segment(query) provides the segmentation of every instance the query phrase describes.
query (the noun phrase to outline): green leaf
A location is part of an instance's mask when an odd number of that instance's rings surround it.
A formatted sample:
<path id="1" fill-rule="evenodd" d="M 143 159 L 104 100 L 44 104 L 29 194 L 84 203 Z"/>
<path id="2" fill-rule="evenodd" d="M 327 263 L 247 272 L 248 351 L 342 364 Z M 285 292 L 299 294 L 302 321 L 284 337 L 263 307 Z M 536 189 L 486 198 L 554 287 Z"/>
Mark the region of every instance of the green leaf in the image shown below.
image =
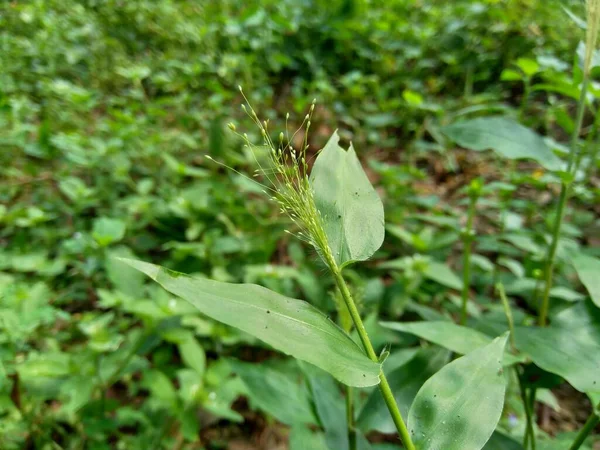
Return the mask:
<path id="1" fill-rule="evenodd" d="M 536 365 L 547 371 L 561 376 L 567 380 L 573 387 L 581 392 L 600 392 L 600 310 L 588 302 L 581 302 L 557 315 L 551 326 L 543 328 L 533 327 L 516 327 L 515 332 L 516 343 L 519 350 L 528 355 Z"/>
<path id="2" fill-rule="evenodd" d="M 355 342 L 326 316 L 307 302 L 286 297 L 260 286 L 249 284 L 233 284 L 198 278 L 179 273 L 151 264 L 135 260 L 123 259 L 128 264 L 144 273 L 160 284 L 168 291 L 188 301 L 204 314 L 216 320 L 240 329 L 262 340 L 276 349 L 301 360 L 307 361 L 328 372 L 341 382 L 353 386 L 363 387 L 378 384 L 380 366 L 369 359 Z"/>
<path id="3" fill-rule="evenodd" d="M 549 170 L 558 170 L 561 166 L 561 161 L 550 149 L 541 136 L 531 130 L 508 118 L 496 116 L 480 118 L 459 122 L 441 129 L 451 140 L 464 147 L 476 151 L 492 149 L 501 156 L 511 159 L 533 159 Z"/>
<path id="4" fill-rule="evenodd" d="M 263 364 L 259 365 L 235 361 L 232 365 L 234 370 L 240 377 L 248 389 L 248 394 L 252 404 L 271 415 L 281 422 L 289 425 L 298 424 L 317 424 L 317 419 L 313 412 L 308 391 L 305 386 L 299 383 L 297 375 L 291 375 L 283 370 Z"/>
<path id="5" fill-rule="evenodd" d="M 315 202 L 323 220 L 326 235 L 336 263 L 342 267 L 356 261 L 367 260 L 382 245 L 384 237 L 384 212 L 381 200 L 364 172 L 352 146 L 346 151 L 339 146 L 339 137 L 336 130 L 319 154 L 312 169 L 310 180 L 314 192 Z"/>
<path id="6" fill-rule="evenodd" d="M 522 74 L 512 69 L 504 69 L 502 73 L 501 74 L 501 80 L 506 81 L 515 81 L 522 80 L 523 78 Z"/>
<path id="7" fill-rule="evenodd" d="M 96 219 L 93 224 L 92 236 L 100 246 L 106 246 L 112 243 L 120 241 L 124 237 L 126 229 L 125 223 L 121 220 L 102 217 L 103 218 Z"/>
<path id="8" fill-rule="evenodd" d="M 522 445 L 518 442 L 507 436 L 495 430 L 490 439 L 483 448 L 485 450 L 523 450 Z"/>
<path id="9" fill-rule="evenodd" d="M 305 364 L 301 364 L 302 369 L 306 376 L 316 410 L 320 423 L 324 429 L 326 442 L 329 449 L 338 449 L 343 450 L 348 449 L 349 444 L 348 435 L 345 401 L 334 379 L 325 372 L 311 365 Z"/>
<path id="10" fill-rule="evenodd" d="M 425 381 L 444 366 L 448 360 L 449 353 L 445 349 L 435 348 L 428 348 L 421 350 L 411 359 L 403 365 L 390 372 L 387 377 L 392 391 L 403 417 L 405 417 L 415 396 Z M 395 426 L 380 392 L 376 389 L 370 395 L 360 413 L 357 420 L 357 427 L 365 432 L 375 430 L 385 433 L 393 433 L 397 431 Z"/>
<path id="11" fill-rule="evenodd" d="M 402 323 L 394 322 L 381 322 L 382 326 L 394 330 L 413 334 L 459 354 L 466 354 L 475 350 L 492 342 L 492 338 L 481 332 L 467 327 L 458 325 L 448 321 L 422 321 L 420 322 L 406 322 Z M 523 360 L 508 353 L 506 353 L 503 358 L 504 365 L 508 365 Z"/>
<path id="12" fill-rule="evenodd" d="M 162 372 L 158 370 L 149 370 L 144 373 L 143 384 L 151 393 L 151 395 L 162 403 L 167 407 L 175 408 L 177 397 L 175 389 L 169 378 Z"/>
<path id="13" fill-rule="evenodd" d="M 470 353 L 448 364 L 428 380 L 419 391 L 411 407 L 408 417 L 408 426 L 415 445 L 419 450 L 479 450 L 485 445 L 494 431 L 502 413 L 506 384 L 501 362 L 508 335 L 496 338 L 493 342 Z"/>
<path id="14" fill-rule="evenodd" d="M 327 445 L 325 441 L 325 437 L 323 433 L 318 431 L 314 432 L 303 425 L 296 424 L 292 427 L 289 438 L 289 446 L 290 450 L 304 450 L 308 449 L 315 450 L 331 450 Z"/>
<path id="15" fill-rule="evenodd" d="M 105 262 L 107 277 L 116 289 L 134 298 L 142 298 L 143 290 L 144 275 L 138 271 L 125 264 L 116 258 L 134 258 L 135 256 L 129 248 L 125 247 L 118 247 L 106 251 L 106 257 Z"/>
<path id="16" fill-rule="evenodd" d="M 527 58 L 519 58 L 515 64 L 524 72 L 527 77 L 531 77 L 538 72 L 540 68 L 538 63 L 534 60 Z"/>
<path id="17" fill-rule="evenodd" d="M 588 291 L 592 300 L 596 306 L 600 307 L 600 259 L 581 254 L 580 254 L 571 259 L 579 278 Z"/>
<path id="18" fill-rule="evenodd" d="M 462 281 L 452 270 L 447 264 L 436 261 L 429 261 L 424 271 L 425 277 L 442 285 L 457 290 L 461 290 L 463 285 Z"/>
<path id="19" fill-rule="evenodd" d="M 191 335 L 178 345 L 180 355 L 184 363 L 189 367 L 195 370 L 199 375 L 203 375 L 206 365 L 206 358 L 204 350 L 199 344 L 195 337 Z"/>

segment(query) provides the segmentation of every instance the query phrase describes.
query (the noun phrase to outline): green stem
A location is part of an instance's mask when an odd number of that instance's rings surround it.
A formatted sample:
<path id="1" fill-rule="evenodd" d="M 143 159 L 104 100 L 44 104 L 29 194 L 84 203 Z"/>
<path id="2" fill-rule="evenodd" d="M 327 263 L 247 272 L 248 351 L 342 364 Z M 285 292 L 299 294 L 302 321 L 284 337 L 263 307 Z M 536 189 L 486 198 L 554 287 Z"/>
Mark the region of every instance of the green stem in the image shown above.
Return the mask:
<path id="1" fill-rule="evenodd" d="M 523 81 L 524 83 L 524 88 L 522 100 L 520 105 L 519 114 L 519 118 L 522 122 L 525 115 L 530 95 L 531 85 L 531 81 L 529 77 L 528 77 Z"/>
<path id="2" fill-rule="evenodd" d="M 532 410 L 526 394 L 526 390 L 523 383 L 522 378 L 519 373 L 517 368 L 515 365 L 515 370 L 519 384 L 519 388 L 522 401 L 524 406 L 526 417 L 526 429 L 524 437 L 523 446 L 525 450 L 529 449 L 529 438 L 531 438 L 531 449 L 536 450 L 535 434 L 533 426 L 533 415 Z"/>
<path id="3" fill-rule="evenodd" d="M 348 434 L 349 450 L 357 450 L 357 444 L 355 428 L 354 419 L 353 389 L 349 386 L 346 386 L 346 406 L 347 422 Z"/>
<path id="4" fill-rule="evenodd" d="M 475 214 L 475 209 L 477 201 L 477 196 L 471 194 L 466 227 L 463 232 L 464 253 L 463 254 L 463 274 L 462 299 L 462 303 L 460 323 L 461 325 L 465 325 L 467 318 L 467 308 L 469 296 L 471 260 L 471 256 L 473 237 L 473 222 Z"/>
<path id="5" fill-rule="evenodd" d="M 508 322 L 510 333 L 510 341 L 512 350 L 515 351 L 517 350 L 515 339 L 514 322 L 512 312 L 507 298 L 505 292 L 504 287 L 502 283 L 498 282 L 496 285 L 496 289 L 500 297 L 503 304 L 504 311 Z"/>
<path id="6" fill-rule="evenodd" d="M 583 427 L 579 432 L 577 436 L 569 449 L 570 450 L 578 450 L 584 442 L 588 436 L 600 422 L 600 416 L 598 416 L 594 410 L 592 412 Z"/>
<path id="7" fill-rule="evenodd" d="M 367 355 L 373 362 L 378 362 L 378 358 L 371 342 L 352 296 L 337 264 L 333 261 L 328 261 L 328 265 L 334 276 L 338 288 L 348 309 Z M 382 369 L 380 373 L 380 381 L 379 388 L 398 431 L 404 447 L 408 450 L 416 450 L 398 407 L 386 377 Z"/>
<path id="8" fill-rule="evenodd" d="M 546 326 L 549 306 L 549 295 L 552 285 L 552 280 L 555 258 L 565 207 L 569 193 L 570 181 L 563 180 L 561 184 L 561 189 L 553 228 L 551 244 L 546 258 L 545 283 L 541 306 L 539 316 L 539 326 Z M 578 151 L 577 146 L 580 132 L 582 127 L 588 83 L 588 77 L 584 75 L 576 116 L 576 122 L 571 139 L 570 150 L 567 171 L 570 175 L 574 177 L 577 170 L 576 164 Z"/>

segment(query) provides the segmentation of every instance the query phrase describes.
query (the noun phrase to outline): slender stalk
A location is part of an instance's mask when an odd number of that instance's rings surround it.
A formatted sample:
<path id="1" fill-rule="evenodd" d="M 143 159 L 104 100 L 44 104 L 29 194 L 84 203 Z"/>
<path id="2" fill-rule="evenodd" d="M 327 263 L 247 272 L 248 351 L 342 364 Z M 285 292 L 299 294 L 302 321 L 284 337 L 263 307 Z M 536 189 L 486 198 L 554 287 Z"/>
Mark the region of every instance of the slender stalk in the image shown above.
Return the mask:
<path id="1" fill-rule="evenodd" d="M 499 282 L 496 285 L 496 289 L 500 297 L 503 304 L 504 311 L 508 322 L 510 333 L 510 342 L 512 350 L 516 352 L 516 345 L 514 333 L 514 322 L 512 312 L 508 300 L 506 296 L 505 291 L 503 284 Z"/>
<path id="2" fill-rule="evenodd" d="M 354 412 L 353 391 L 352 387 L 346 385 L 346 406 L 347 422 L 348 434 L 349 450 L 357 450 L 357 444 L 355 428 L 354 419 Z"/>
<path id="3" fill-rule="evenodd" d="M 515 366 L 515 372 L 517 376 L 521 398 L 524 406 L 526 417 L 526 428 L 524 436 L 523 445 L 525 450 L 529 449 L 536 450 L 536 446 L 535 435 L 533 424 L 533 413 L 528 400 L 525 387 L 523 383 L 522 378 L 518 370 L 518 366 Z M 531 448 L 529 445 L 531 438 Z"/>
<path id="4" fill-rule="evenodd" d="M 546 259 L 545 282 L 541 306 L 539 314 L 539 326 L 545 326 L 547 322 L 547 318 L 549 305 L 549 293 L 551 289 L 555 257 L 557 247 L 564 215 L 565 206 L 569 195 L 570 181 L 563 180 L 561 183 L 561 188 L 552 235 L 552 238 Z M 577 147 L 583 121 L 588 83 L 588 76 L 584 75 L 576 116 L 576 122 L 571 139 L 570 150 L 567 171 L 573 178 L 577 170 L 576 164 L 578 151 Z"/>
<path id="5" fill-rule="evenodd" d="M 465 325 L 467 318 L 467 308 L 469 296 L 470 280 L 471 258 L 473 235 L 473 224 L 475 213 L 475 209 L 478 197 L 477 194 L 471 193 L 466 226 L 462 237 L 464 245 L 463 262 L 463 283 L 461 296 L 462 298 L 462 304 L 460 322 L 461 325 Z"/>
<path id="6" fill-rule="evenodd" d="M 523 82 L 524 84 L 524 88 L 523 95 L 519 110 L 519 119 L 522 121 L 525 116 L 526 110 L 527 110 L 528 102 L 530 96 L 531 84 L 531 79 L 527 76 Z"/>
<path id="7" fill-rule="evenodd" d="M 579 432 L 577 436 L 572 444 L 568 450 L 578 450 L 584 442 L 588 436 L 600 422 L 600 416 L 598 416 L 594 410 L 592 412 L 583 427 Z"/>
<path id="8" fill-rule="evenodd" d="M 378 358 L 371 342 L 352 296 L 337 264 L 333 261 L 328 261 L 329 268 L 334 276 L 337 286 L 348 309 L 367 355 L 373 362 L 378 362 Z M 407 450 L 416 450 L 404 421 L 402 417 L 384 372 L 381 369 L 379 388 L 397 429 L 403 444 Z"/>

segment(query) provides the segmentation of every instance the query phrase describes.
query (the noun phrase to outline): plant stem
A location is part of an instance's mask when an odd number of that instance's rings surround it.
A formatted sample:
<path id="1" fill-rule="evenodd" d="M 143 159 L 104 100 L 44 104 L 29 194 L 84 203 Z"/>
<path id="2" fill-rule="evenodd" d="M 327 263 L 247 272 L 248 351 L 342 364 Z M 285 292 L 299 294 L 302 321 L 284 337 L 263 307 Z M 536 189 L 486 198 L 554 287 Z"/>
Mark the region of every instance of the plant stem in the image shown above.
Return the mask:
<path id="1" fill-rule="evenodd" d="M 512 312 L 507 298 L 505 292 L 504 287 L 502 283 L 498 282 L 496 285 L 496 289 L 500 297 L 503 304 L 505 314 L 508 322 L 510 333 L 510 342 L 512 350 L 517 351 L 515 339 L 514 322 Z"/>
<path id="2" fill-rule="evenodd" d="M 592 412 L 583 427 L 579 432 L 576 438 L 569 449 L 570 450 L 578 450 L 584 442 L 588 436 L 600 422 L 600 416 L 598 416 L 594 410 Z"/>
<path id="3" fill-rule="evenodd" d="M 539 316 L 539 326 L 545 326 L 547 322 L 547 318 L 549 305 L 549 295 L 552 285 L 552 280 L 555 256 L 559 238 L 571 181 L 563 180 L 561 183 L 561 189 L 553 228 L 551 244 L 546 258 L 545 283 L 541 306 Z M 576 164 L 578 151 L 577 150 L 578 141 L 583 121 L 588 83 L 588 77 L 584 75 L 576 116 L 576 122 L 571 139 L 570 150 L 567 171 L 570 176 L 574 177 L 577 170 Z"/>
<path id="4" fill-rule="evenodd" d="M 460 325 L 465 325 L 467 318 L 467 309 L 470 284 L 471 255 L 473 238 L 473 222 L 475 214 L 475 209 L 478 196 L 473 194 L 470 197 L 470 201 L 466 226 L 463 232 L 464 253 L 463 254 L 463 272 L 462 301 L 462 305 L 460 321 Z"/>
<path id="5" fill-rule="evenodd" d="M 531 449 L 536 450 L 535 434 L 533 426 L 533 416 L 528 399 L 526 394 L 526 390 L 523 383 L 522 378 L 518 371 L 518 369 L 515 365 L 515 371 L 517 376 L 521 398 L 524 406 L 526 417 L 526 430 L 524 435 L 523 446 L 525 450 L 529 449 L 529 439 L 531 436 Z"/>
<path id="6" fill-rule="evenodd" d="M 522 99 L 519 110 L 519 120 L 522 121 L 525 115 L 530 95 L 531 85 L 531 79 L 527 76 L 524 81 L 524 89 Z"/>
<path id="7" fill-rule="evenodd" d="M 337 264 L 333 261 L 328 261 L 328 265 L 334 276 L 338 288 L 348 309 L 367 355 L 373 362 L 378 362 L 378 358 L 371 342 L 352 296 Z M 416 450 L 398 407 L 386 377 L 381 368 L 379 388 L 398 431 L 404 447 L 408 450 Z"/>
<path id="8" fill-rule="evenodd" d="M 348 434 L 349 450 L 357 450 L 357 444 L 355 428 L 354 421 L 354 413 L 353 394 L 353 390 L 351 386 L 346 386 L 346 404 L 347 422 Z"/>

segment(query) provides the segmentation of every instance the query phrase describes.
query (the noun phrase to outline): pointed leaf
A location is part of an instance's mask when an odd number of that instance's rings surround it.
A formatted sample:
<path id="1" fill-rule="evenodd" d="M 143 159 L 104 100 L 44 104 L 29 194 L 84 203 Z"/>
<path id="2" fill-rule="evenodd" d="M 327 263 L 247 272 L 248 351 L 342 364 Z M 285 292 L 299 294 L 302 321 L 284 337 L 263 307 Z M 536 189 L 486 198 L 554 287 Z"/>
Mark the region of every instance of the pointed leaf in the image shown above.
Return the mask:
<path id="1" fill-rule="evenodd" d="M 319 154 L 312 169 L 310 180 L 314 193 L 316 205 L 322 217 L 327 238 L 337 264 L 342 267 L 355 261 L 367 260 L 382 245 L 384 237 L 384 212 L 381 200 L 364 172 L 352 146 L 346 151 L 339 146 L 339 137 L 336 130 Z"/>
<path id="2" fill-rule="evenodd" d="M 408 425 L 415 446 L 420 450 L 479 450 L 485 445 L 494 431 L 502 413 L 506 384 L 501 362 L 508 336 L 507 334 L 496 339 L 488 345 L 480 348 L 448 364 L 428 380 L 419 391 L 409 412 Z"/>
<path id="3" fill-rule="evenodd" d="M 332 377 L 323 371 L 309 364 L 302 363 L 301 367 L 306 376 L 312 395 L 316 411 L 321 425 L 324 431 L 328 448 L 344 450 L 349 448 L 346 408 L 345 401 L 339 389 L 339 386 Z"/>
<path id="4" fill-rule="evenodd" d="M 193 369 L 201 376 L 204 374 L 206 363 L 206 358 L 204 350 L 200 345 L 194 336 L 191 335 L 182 342 L 178 344 L 179 352 L 184 363 L 189 367 Z"/>
<path id="5" fill-rule="evenodd" d="M 247 284 L 233 284 L 198 278 L 171 271 L 159 266 L 135 260 L 123 259 L 128 264 L 144 273 L 160 284 L 168 291 L 188 301 L 204 314 L 228 325 L 236 327 L 262 340 L 276 349 L 302 360 L 309 362 L 330 373 L 340 381 L 348 385 L 362 387 L 378 384 L 380 366 L 369 359 L 352 339 L 322 313 L 307 302 L 289 298 L 257 285 Z"/>
<path id="6" fill-rule="evenodd" d="M 518 349 L 529 356 L 536 365 L 547 371 L 561 376 L 567 380 L 573 387 L 581 392 L 600 392 L 600 310 L 589 302 L 582 302 L 556 315 L 551 326 L 543 328 L 533 327 L 516 327 L 515 336 Z"/>
<path id="7" fill-rule="evenodd" d="M 297 375 L 292 376 L 288 373 L 275 367 L 270 367 L 264 364 L 260 365 L 235 361 L 232 365 L 234 370 L 240 377 L 249 390 L 248 395 L 251 403 L 274 417 L 280 422 L 290 425 L 299 423 L 306 424 L 316 424 L 317 420 L 312 409 L 308 391 L 303 384 L 299 384 Z"/>
<path id="8" fill-rule="evenodd" d="M 572 260 L 573 264 L 581 281 L 588 291 L 593 302 L 600 308 L 600 259 L 581 254 L 576 256 Z"/>
<path id="9" fill-rule="evenodd" d="M 387 328 L 415 335 L 459 354 L 466 354 L 491 343 L 493 339 L 481 332 L 474 329 L 458 325 L 448 321 L 422 321 L 420 322 L 381 322 L 381 325 Z M 505 352 L 503 359 L 503 365 L 510 365 L 523 359 Z"/>
<path id="10" fill-rule="evenodd" d="M 444 286 L 457 290 L 462 290 L 463 281 L 457 276 L 447 264 L 436 261 L 429 261 L 423 274 L 428 278 Z"/>
<path id="11" fill-rule="evenodd" d="M 558 170 L 561 166 L 561 161 L 552 151 L 541 136 L 529 129 L 510 119 L 503 117 L 483 117 L 459 122 L 443 128 L 442 130 L 448 137 L 461 146 L 476 151 L 492 149 L 501 156 L 511 159 L 532 159 L 536 161 L 548 170 Z"/>

